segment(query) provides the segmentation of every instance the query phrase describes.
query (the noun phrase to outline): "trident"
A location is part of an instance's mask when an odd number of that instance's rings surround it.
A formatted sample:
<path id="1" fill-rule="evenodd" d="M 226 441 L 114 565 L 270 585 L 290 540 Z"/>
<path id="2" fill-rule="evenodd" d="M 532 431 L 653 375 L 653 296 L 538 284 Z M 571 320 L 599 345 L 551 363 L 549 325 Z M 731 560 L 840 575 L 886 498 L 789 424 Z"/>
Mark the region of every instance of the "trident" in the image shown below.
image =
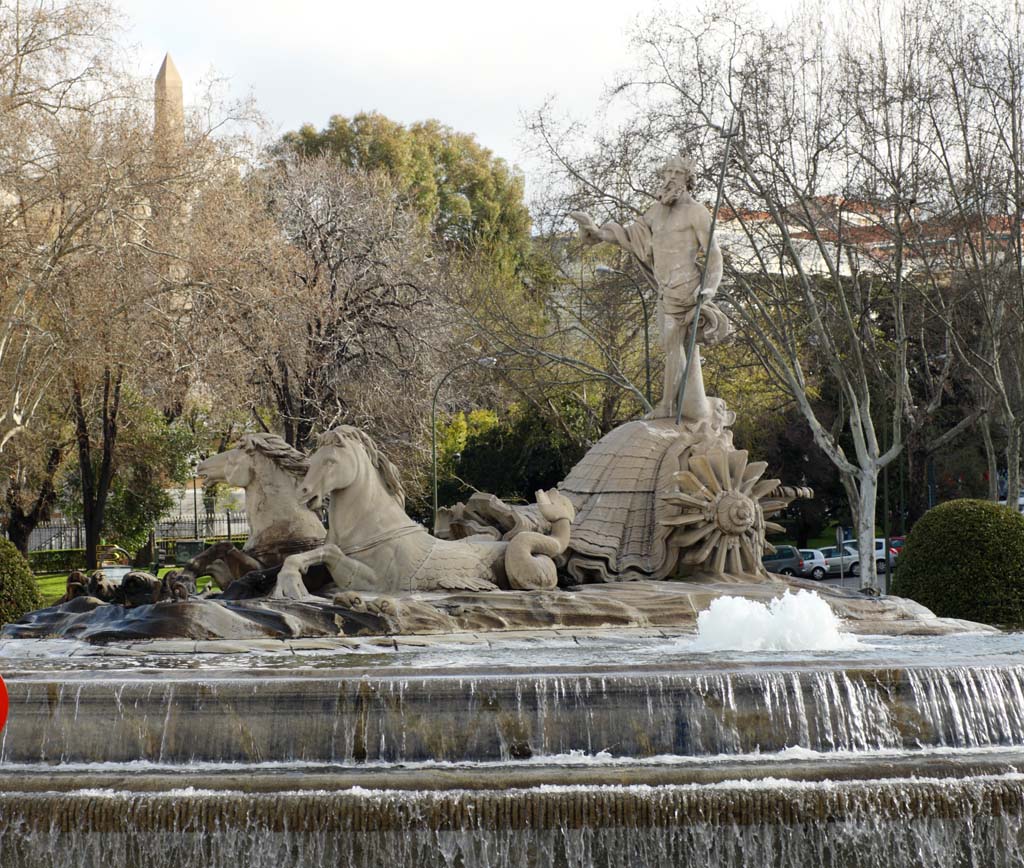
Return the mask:
<path id="1" fill-rule="evenodd" d="M 719 209 L 723 195 L 725 176 L 731 148 L 732 139 L 740 133 L 736 122 L 736 112 L 734 108 L 728 128 L 719 128 L 719 134 L 725 141 L 724 155 L 719 179 L 704 262 L 701 268 L 696 305 L 691 333 L 688 345 L 685 368 L 679 386 L 676 419 L 676 426 L 680 424 L 683 411 L 683 403 L 697 341 L 699 321 L 704 300 L 704 289 L 709 255 L 713 245 Z"/>

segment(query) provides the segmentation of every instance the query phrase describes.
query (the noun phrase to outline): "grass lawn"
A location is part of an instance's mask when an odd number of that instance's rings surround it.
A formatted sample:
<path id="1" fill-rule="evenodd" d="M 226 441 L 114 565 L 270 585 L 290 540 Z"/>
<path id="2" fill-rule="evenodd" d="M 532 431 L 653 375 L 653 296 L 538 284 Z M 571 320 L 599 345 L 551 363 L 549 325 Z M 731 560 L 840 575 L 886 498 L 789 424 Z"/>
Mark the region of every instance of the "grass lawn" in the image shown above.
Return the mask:
<path id="1" fill-rule="evenodd" d="M 43 599 L 45 605 L 50 605 L 58 599 L 64 594 L 67 576 L 67 573 L 53 573 L 51 574 L 42 574 L 36 576 L 36 582 Z"/>
<path id="2" fill-rule="evenodd" d="M 66 588 L 67 573 L 50 573 L 36 575 L 36 582 L 42 596 L 45 606 L 51 605 L 64 595 Z M 209 577 L 205 577 L 199 580 L 198 589 L 202 590 L 210 581 Z M 163 577 L 169 570 L 176 568 L 170 566 L 159 569 L 158 577 Z"/>

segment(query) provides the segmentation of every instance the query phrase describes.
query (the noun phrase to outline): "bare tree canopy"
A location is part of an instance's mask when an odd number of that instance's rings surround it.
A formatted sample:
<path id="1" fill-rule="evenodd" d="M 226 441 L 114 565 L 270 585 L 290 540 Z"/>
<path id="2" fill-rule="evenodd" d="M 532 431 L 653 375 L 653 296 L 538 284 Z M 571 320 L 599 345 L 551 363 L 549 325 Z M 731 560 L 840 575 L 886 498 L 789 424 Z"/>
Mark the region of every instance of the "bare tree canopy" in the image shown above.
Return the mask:
<path id="1" fill-rule="evenodd" d="M 610 86 L 608 114 L 626 112 L 627 120 L 590 134 L 581 126 L 559 122 L 552 105 L 542 108 L 529 123 L 538 149 L 548 157 L 549 183 L 539 214 L 551 231 L 561 231 L 567 211 L 583 208 L 620 220 L 640 210 L 655 187 L 654 169 L 669 153 L 688 152 L 703 162 L 705 179 L 717 177 L 723 153 L 722 129 L 734 119 L 738 129 L 727 170 L 719 239 L 727 255 L 725 293 L 746 340 L 773 378 L 789 392 L 847 488 L 860 539 L 874 538 L 878 473 L 911 444 L 913 461 L 955 438 L 995 407 L 1009 429 L 1007 457 L 1016 490 L 1020 457 L 1015 385 L 1005 292 L 995 299 L 996 285 L 1021 293 L 1020 245 L 1019 90 L 1024 71 L 1020 49 L 1020 12 L 1010 4 L 982 9 L 969 2 L 937 5 L 929 0 L 909 0 L 895 5 L 868 0 L 840 7 L 806 6 L 778 25 L 765 22 L 741 6 L 662 14 L 637 28 L 633 39 L 639 63 Z M 951 428 L 930 439 L 922 435 L 957 383 L 970 376 L 982 395 Z M 827 382 L 839 398 L 838 426 L 819 416 L 815 400 Z M 990 323 L 979 343 L 964 315 Z M 871 547 L 863 546 L 862 576 L 874 576 Z"/>

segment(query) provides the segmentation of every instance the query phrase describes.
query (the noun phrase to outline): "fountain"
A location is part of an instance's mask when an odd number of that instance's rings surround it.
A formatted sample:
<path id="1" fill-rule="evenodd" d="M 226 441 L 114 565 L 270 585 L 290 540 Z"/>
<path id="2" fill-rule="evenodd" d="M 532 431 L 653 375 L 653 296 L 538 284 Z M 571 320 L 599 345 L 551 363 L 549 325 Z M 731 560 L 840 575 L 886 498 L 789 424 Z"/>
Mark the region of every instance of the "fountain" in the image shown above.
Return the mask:
<path id="1" fill-rule="evenodd" d="M 714 342 L 730 327 L 711 300 L 721 257 L 693 207 L 675 212 L 690 164 L 674 160 L 666 173 L 666 192 L 644 220 L 625 228 L 576 215 L 588 239 L 613 241 L 632 251 L 663 287 L 667 330 L 666 398 L 648 418 L 625 423 L 596 444 L 560 486 L 523 508 L 480 494 L 441 513 L 433 536 L 406 516 L 400 475 L 367 434 L 345 425 L 324 434 L 310 457 L 262 434 L 207 462 L 202 470 L 269 495 L 246 498 L 255 535 L 244 552 L 215 547 L 157 587 L 154 600 L 107 603 L 84 594 L 29 615 L 0 635 L 0 665 L 10 693 L 10 720 L 0 736 L 0 860 L 5 868 L 52 866 L 443 866 L 449 868 L 553 866 L 891 866 L 1019 865 L 1024 859 L 1024 639 L 977 624 L 943 619 L 909 600 L 865 595 L 768 574 L 760 563 L 774 515 L 809 491 L 764 478 L 766 467 L 732 445 L 731 412 L 704 392 L 698 352 L 686 363 L 679 338 L 687 324 Z M 194 581 L 206 571 L 223 591 L 197 596 Z M 325 535 L 314 511 L 329 494 L 331 518 Z M 695 266 L 698 245 L 707 251 L 708 282 Z M 682 247 L 661 235 L 678 217 Z"/>
<path id="2" fill-rule="evenodd" d="M 426 865 L 430 866 L 677 865 L 701 858 L 709 865 L 1013 865 L 1023 858 L 1024 669 L 1020 637 L 979 634 L 914 638 L 860 638 L 858 647 L 812 651 L 702 651 L 695 637 L 594 633 L 566 638 L 394 637 L 386 645 L 375 636 L 341 649 L 266 642 L 261 651 L 172 654 L 138 643 L 98 646 L 64 640 L 5 640 L 0 649 L 11 697 L 11 717 L 0 742 L 0 848 L 5 866 L 126 865 L 207 866 Z"/>

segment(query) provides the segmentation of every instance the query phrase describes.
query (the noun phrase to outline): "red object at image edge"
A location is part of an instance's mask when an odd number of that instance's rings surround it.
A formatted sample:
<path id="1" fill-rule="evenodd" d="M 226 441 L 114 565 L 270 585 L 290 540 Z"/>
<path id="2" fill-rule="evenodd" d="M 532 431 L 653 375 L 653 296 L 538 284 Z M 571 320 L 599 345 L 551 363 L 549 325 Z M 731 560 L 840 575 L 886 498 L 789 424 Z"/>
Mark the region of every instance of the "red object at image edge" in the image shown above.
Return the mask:
<path id="1" fill-rule="evenodd" d="M 0 677 L 0 730 L 2 730 L 7 720 L 9 705 L 9 699 L 7 689 L 2 677 Z"/>

